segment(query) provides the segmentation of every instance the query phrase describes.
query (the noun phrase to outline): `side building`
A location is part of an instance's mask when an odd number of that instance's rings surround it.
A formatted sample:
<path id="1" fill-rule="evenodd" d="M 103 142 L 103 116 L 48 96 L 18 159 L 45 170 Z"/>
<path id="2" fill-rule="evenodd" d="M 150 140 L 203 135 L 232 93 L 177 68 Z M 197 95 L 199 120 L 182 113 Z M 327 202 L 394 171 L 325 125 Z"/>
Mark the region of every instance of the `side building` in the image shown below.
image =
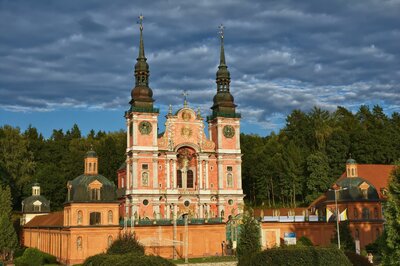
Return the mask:
<path id="1" fill-rule="evenodd" d="M 328 191 L 311 203 L 309 207 L 299 208 L 259 209 L 255 211 L 255 216 L 260 216 L 262 220 L 263 242 L 263 247 L 271 247 L 282 244 L 286 234 L 295 233 L 297 239 L 303 236 L 309 237 L 315 245 L 329 245 L 335 233 L 336 227 L 336 219 L 340 221 L 348 220 L 353 239 L 359 241 L 360 249 L 373 242 L 383 233 L 384 227 L 384 203 L 387 198 L 387 189 L 391 173 L 395 166 L 391 165 L 365 164 L 357 164 L 353 158 L 346 161 L 346 169 L 342 175 L 337 179 Z M 336 203 L 338 211 L 338 219 L 336 216 Z"/>
<path id="2" fill-rule="evenodd" d="M 119 222 L 118 207 L 119 203 L 116 198 L 116 188 L 114 184 L 105 177 L 98 173 L 98 159 L 96 153 L 91 150 L 86 155 L 84 165 L 84 173 L 67 183 L 67 199 L 64 205 L 64 211 L 48 213 L 50 214 L 35 217 L 24 225 L 23 232 L 23 245 L 27 247 L 32 247 L 40 249 L 42 251 L 56 256 L 59 262 L 69 265 L 81 263 L 88 257 L 105 251 L 112 242 L 117 238 L 120 231 Z"/>

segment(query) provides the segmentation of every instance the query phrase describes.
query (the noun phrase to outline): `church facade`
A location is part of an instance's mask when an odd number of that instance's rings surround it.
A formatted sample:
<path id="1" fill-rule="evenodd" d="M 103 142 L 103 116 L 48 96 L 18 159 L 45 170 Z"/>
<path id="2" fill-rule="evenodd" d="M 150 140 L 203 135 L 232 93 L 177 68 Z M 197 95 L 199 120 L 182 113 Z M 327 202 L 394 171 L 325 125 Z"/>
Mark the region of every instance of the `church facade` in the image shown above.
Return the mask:
<path id="1" fill-rule="evenodd" d="M 160 133 L 158 127 L 159 109 L 154 107 L 155 96 L 149 85 L 149 66 L 144 52 L 143 35 L 143 27 L 141 23 L 139 54 L 135 68 L 135 85 L 131 93 L 130 109 L 125 113 L 127 132 L 126 164 L 120 170 L 118 174 L 118 187 L 122 193 L 120 214 L 125 220 L 150 219 L 178 219 L 184 215 L 197 219 L 220 218 L 224 221 L 241 213 L 243 205 L 243 197 L 241 173 L 240 122 L 240 115 L 236 111 L 236 107 L 233 96 L 230 92 L 230 75 L 225 60 L 223 32 L 221 34 L 220 62 L 216 76 L 216 93 L 211 106 L 212 114 L 205 119 L 201 114 L 199 110 L 195 110 L 187 104 L 186 97 L 182 107 L 175 111 L 170 107 L 166 116 L 165 131 Z"/>

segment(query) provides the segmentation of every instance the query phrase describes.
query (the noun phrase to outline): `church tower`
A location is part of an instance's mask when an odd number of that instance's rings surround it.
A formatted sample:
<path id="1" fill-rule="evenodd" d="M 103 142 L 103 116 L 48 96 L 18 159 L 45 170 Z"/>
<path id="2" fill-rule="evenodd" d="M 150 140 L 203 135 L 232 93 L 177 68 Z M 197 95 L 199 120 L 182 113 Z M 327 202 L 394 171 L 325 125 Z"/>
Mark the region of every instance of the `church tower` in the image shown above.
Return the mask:
<path id="1" fill-rule="evenodd" d="M 224 28 L 222 24 L 220 27 L 220 62 L 216 76 L 217 92 L 213 98 L 212 115 L 207 118 L 210 138 L 215 143 L 216 147 L 218 186 L 220 196 L 218 200 L 219 212 L 221 212 L 226 205 L 224 194 L 237 194 L 236 201 L 240 204 L 243 198 L 242 191 L 241 164 L 240 133 L 240 121 L 241 115 L 236 112 L 236 106 L 234 102 L 234 98 L 230 92 L 230 73 L 226 64 L 224 48 Z"/>
<path id="2" fill-rule="evenodd" d="M 139 207 L 143 203 L 141 198 L 143 194 L 151 194 L 158 191 L 159 184 L 158 179 L 157 157 L 158 153 L 157 144 L 157 137 L 158 119 L 159 109 L 152 107 L 154 102 L 152 89 L 149 86 L 149 66 L 145 56 L 143 36 L 143 17 L 141 14 L 139 18 L 140 24 L 140 34 L 139 53 L 135 67 L 135 86 L 131 92 L 130 108 L 125 114 L 127 130 L 126 168 L 125 193 L 125 212 L 131 216 L 138 212 Z M 155 205 L 153 209 L 150 205 L 151 210 L 150 213 L 159 212 Z"/>

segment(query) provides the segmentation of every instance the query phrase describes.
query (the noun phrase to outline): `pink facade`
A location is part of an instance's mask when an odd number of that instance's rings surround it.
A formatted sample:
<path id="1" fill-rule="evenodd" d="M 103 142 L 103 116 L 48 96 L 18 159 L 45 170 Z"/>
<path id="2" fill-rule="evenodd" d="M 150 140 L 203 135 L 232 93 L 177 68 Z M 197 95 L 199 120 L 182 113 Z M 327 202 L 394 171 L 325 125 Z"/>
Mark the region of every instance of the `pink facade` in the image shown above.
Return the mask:
<path id="1" fill-rule="evenodd" d="M 127 154 L 126 169 L 119 171 L 118 186 L 125 190 L 121 216 L 131 219 L 147 218 L 152 219 L 169 219 L 178 218 L 184 214 L 188 214 L 192 218 L 209 218 L 220 217 L 226 220 L 231 216 L 235 216 L 239 214 L 243 204 L 243 195 L 241 179 L 240 123 L 239 118 L 217 118 L 208 121 L 209 134 L 210 138 L 206 136 L 204 118 L 198 113 L 186 105 L 174 114 L 170 113 L 166 116 L 165 131 L 159 136 L 157 130 L 157 114 L 133 112 L 127 114 Z M 234 133 L 224 134 L 223 129 L 228 125 L 234 129 Z M 144 123 L 151 126 L 143 128 Z"/>

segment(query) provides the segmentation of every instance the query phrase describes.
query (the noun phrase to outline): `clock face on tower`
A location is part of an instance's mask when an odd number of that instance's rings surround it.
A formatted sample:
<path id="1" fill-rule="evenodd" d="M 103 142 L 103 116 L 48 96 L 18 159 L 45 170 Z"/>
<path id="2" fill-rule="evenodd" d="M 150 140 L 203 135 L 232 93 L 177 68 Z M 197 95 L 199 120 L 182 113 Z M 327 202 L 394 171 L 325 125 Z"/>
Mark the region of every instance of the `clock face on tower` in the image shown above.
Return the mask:
<path id="1" fill-rule="evenodd" d="M 139 130 L 141 134 L 146 135 L 150 134 L 152 130 L 152 124 L 147 121 L 144 121 L 140 122 L 139 126 Z"/>
<path id="2" fill-rule="evenodd" d="M 225 127 L 224 125 L 223 132 L 224 136 L 227 138 L 232 138 L 235 134 L 235 130 L 232 126 L 228 125 L 226 125 Z"/>

